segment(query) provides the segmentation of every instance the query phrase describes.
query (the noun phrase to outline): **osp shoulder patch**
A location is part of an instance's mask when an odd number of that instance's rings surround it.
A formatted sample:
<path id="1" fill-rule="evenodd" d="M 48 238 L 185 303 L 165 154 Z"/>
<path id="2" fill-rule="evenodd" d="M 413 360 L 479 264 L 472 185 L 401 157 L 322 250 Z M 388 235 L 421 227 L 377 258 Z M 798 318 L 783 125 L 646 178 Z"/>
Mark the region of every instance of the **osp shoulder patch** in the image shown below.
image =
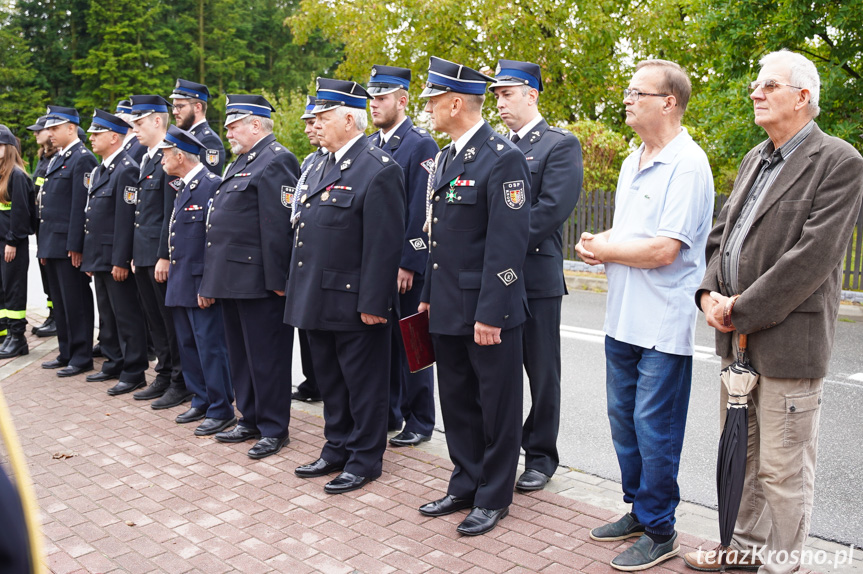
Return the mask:
<path id="1" fill-rule="evenodd" d="M 84 186 L 89 189 L 91 184 L 92 178 L 92 172 L 88 172 L 84 174 Z"/>
<path id="2" fill-rule="evenodd" d="M 506 287 L 516 282 L 518 278 L 512 267 L 501 272 L 497 273 L 497 275 L 502 282 L 503 282 Z"/>
<path id="3" fill-rule="evenodd" d="M 213 166 L 217 165 L 219 159 L 219 155 L 218 150 L 214 149 L 206 149 L 206 161 L 209 165 Z"/>
<path id="4" fill-rule="evenodd" d="M 516 180 L 518 181 L 504 182 L 503 187 L 506 205 L 512 209 L 516 210 L 521 208 L 526 203 L 526 193 L 524 180 Z"/>
<path id="5" fill-rule="evenodd" d="M 127 204 L 134 205 L 137 203 L 138 188 L 133 186 L 126 186 L 123 193 L 124 200 Z"/>
<path id="6" fill-rule="evenodd" d="M 179 191 L 180 189 L 183 185 L 183 180 L 179 178 L 169 182 L 169 184 L 175 191 Z"/>
<path id="7" fill-rule="evenodd" d="M 282 206 L 290 208 L 293 202 L 293 198 L 296 190 L 294 187 L 286 186 L 282 186 L 280 195 Z"/>

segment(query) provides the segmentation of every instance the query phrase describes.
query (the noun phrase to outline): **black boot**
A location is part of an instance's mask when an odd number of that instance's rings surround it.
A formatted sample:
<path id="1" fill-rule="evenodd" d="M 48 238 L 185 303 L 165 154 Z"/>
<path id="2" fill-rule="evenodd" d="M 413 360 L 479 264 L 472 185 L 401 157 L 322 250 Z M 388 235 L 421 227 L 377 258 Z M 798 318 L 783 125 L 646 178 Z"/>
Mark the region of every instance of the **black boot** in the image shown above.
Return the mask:
<path id="1" fill-rule="evenodd" d="M 29 348 L 26 339 L 23 334 L 8 334 L 0 350 L 0 359 L 6 359 L 22 355 L 27 355 L 29 352 Z"/>
<path id="2" fill-rule="evenodd" d="M 32 333 L 39 337 L 47 337 L 56 336 L 57 330 L 53 312 L 53 307 L 49 311 L 49 315 L 43 324 L 32 327 Z"/>

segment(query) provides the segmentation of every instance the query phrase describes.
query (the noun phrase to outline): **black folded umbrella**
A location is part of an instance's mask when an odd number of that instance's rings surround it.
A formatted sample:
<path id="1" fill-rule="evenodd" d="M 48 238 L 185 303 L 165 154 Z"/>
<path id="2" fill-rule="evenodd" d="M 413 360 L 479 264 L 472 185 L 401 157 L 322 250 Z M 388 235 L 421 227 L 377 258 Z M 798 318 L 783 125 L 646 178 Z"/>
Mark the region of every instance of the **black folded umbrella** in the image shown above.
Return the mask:
<path id="1" fill-rule="evenodd" d="M 747 456 L 748 430 L 748 395 L 757 384 L 759 375 L 749 364 L 746 354 L 747 336 L 739 333 L 737 360 L 722 370 L 720 377 L 728 392 L 727 415 L 719 443 L 717 466 L 717 490 L 721 546 L 726 549 L 730 546 L 742 496 Z M 724 572 L 724 555 L 722 560 Z"/>

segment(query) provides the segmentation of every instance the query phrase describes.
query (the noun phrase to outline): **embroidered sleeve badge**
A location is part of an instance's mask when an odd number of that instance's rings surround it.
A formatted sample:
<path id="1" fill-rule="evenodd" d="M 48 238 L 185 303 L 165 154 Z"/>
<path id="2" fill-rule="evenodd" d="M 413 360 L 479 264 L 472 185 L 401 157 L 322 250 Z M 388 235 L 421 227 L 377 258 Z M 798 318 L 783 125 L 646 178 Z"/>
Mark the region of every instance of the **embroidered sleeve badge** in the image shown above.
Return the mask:
<path id="1" fill-rule="evenodd" d="M 284 207 L 290 208 L 293 202 L 294 193 L 296 191 L 294 187 L 286 186 L 282 186 L 280 195 L 281 197 L 281 202 Z"/>
<path id="2" fill-rule="evenodd" d="M 124 190 L 124 200 L 127 204 L 134 205 L 137 203 L 138 188 L 133 186 L 126 186 Z"/>
<path id="3" fill-rule="evenodd" d="M 518 181 L 505 182 L 503 185 L 506 205 L 512 209 L 516 210 L 521 208 L 525 204 L 526 198 L 525 184 L 523 180 L 516 180 Z"/>

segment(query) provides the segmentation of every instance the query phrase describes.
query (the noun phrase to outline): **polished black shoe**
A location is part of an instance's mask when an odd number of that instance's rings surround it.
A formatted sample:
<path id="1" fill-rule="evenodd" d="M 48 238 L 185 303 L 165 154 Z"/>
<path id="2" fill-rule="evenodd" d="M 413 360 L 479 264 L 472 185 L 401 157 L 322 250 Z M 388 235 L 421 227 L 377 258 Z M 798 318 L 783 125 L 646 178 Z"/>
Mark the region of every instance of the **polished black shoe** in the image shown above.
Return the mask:
<path id="1" fill-rule="evenodd" d="M 80 367 L 76 366 L 68 365 L 58 371 L 57 374 L 58 377 L 70 377 L 79 375 L 89 371 L 93 370 L 92 365 L 88 367 Z"/>
<path id="2" fill-rule="evenodd" d="M 121 381 L 114 386 L 107 390 L 107 394 L 114 396 L 125 394 L 133 391 L 146 385 L 145 379 L 137 382 Z"/>
<path id="3" fill-rule="evenodd" d="M 448 515 L 461 510 L 473 507 L 473 499 L 459 498 L 452 495 L 448 495 L 442 498 L 425 504 L 419 507 L 419 512 L 425 516 L 438 517 Z"/>
<path id="4" fill-rule="evenodd" d="M 26 338 L 21 334 L 8 334 L 0 350 L 0 359 L 6 359 L 29 354 L 29 347 Z"/>
<path id="5" fill-rule="evenodd" d="M 134 400 L 150 400 L 162 397 L 166 392 L 170 386 L 170 380 L 165 380 L 167 379 L 157 377 L 152 384 L 143 390 L 133 395 Z"/>
<path id="6" fill-rule="evenodd" d="M 308 395 L 298 390 L 292 393 L 291 399 L 296 401 L 311 402 L 322 402 L 322 396 L 316 396 Z"/>
<path id="7" fill-rule="evenodd" d="M 346 471 L 342 471 L 336 478 L 325 484 L 324 491 L 329 494 L 337 494 L 350 492 L 361 488 L 372 481 L 374 478 L 358 476 Z"/>
<path id="8" fill-rule="evenodd" d="M 206 415 L 206 409 L 201 409 L 192 407 L 176 417 L 175 422 L 178 424 L 184 424 L 198 421 L 204 419 Z M 224 427 L 215 432 L 223 431 L 225 427 Z"/>
<path id="9" fill-rule="evenodd" d="M 284 446 L 290 442 L 289 436 L 283 437 L 262 437 L 248 452 L 249 458 L 256 459 L 261 459 L 278 453 Z"/>
<path id="10" fill-rule="evenodd" d="M 181 387 L 171 386 L 161 397 L 151 403 L 151 408 L 155 410 L 159 410 L 176 407 L 191 400 L 194 394 L 186 389 L 185 386 Z"/>
<path id="11" fill-rule="evenodd" d="M 194 432 L 194 436 L 208 436 L 218 433 L 231 426 L 237 423 L 237 417 L 233 417 L 229 419 L 206 418 L 203 423 L 196 428 Z"/>
<path id="12" fill-rule="evenodd" d="M 526 492 L 542 490 L 549 481 L 552 478 L 534 469 L 526 469 L 520 476 L 517 481 L 516 486 L 517 490 Z"/>
<path id="13" fill-rule="evenodd" d="M 38 337 L 42 338 L 56 336 L 57 332 L 56 323 L 52 315 L 49 315 L 45 322 L 38 326 L 34 326 L 32 329 L 32 333 Z"/>
<path id="14" fill-rule="evenodd" d="M 65 362 L 58 359 L 54 359 L 52 360 L 43 362 L 40 366 L 44 369 L 59 369 L 67 366 L 69 362 Z"/>
<path id="15" fill-rule="evenodd" d="M 228 443 L 239 443 L 251 440 L 259 439 L 261 435 L 259 431 L 239 424 L 229 431 L 220 432 L 215 435 L 215 439 L 221 442 Z"/>
<path id="16" fill-rule="evenodd" d="M 311 463 L 297 467 L 295 470 L 295 475 L 304 478 L 310 478 L 328 475 L 334 472 L 341 471 L 343 470 L 344 466 L 343 464 L 333 464 L 328 462 L 322 458 L 320 458 Z"/>
<path id="17" fill-rule="evenodd" d="M 431 437 L 408 431 L 403 431 L 389 439 L 389 443 L 394 446 L 400 447 L 403 446 L 416 446 L 423 442 L 429 441 Z"/>
<path id="18" fill-rule="evenodd" d="M 501 509 L 493 510 L 474 507 L 462 523 L 458 526 L 456 530 L 463 535 L 472 536 L 480 535 L 491 531 L 497 524 L 500 520 L 508 515 L 508 507 Z"/>
<path id="19" fill-rule="evenodd" d="M 119 375 L 115 374 L 106 373 L 103 371 L 99 371 L 99 372 L 89 375 L 85 378 L 87 382 L 102 382 L 115 379 L 118 379 Z"/>
<path id="20" fill-rule="evenodd" d="M 92 351 L 92 356 L 95 358 L 103 357 L 101 346 L 98 342 L 97 344 L 93 346 Z"/>

